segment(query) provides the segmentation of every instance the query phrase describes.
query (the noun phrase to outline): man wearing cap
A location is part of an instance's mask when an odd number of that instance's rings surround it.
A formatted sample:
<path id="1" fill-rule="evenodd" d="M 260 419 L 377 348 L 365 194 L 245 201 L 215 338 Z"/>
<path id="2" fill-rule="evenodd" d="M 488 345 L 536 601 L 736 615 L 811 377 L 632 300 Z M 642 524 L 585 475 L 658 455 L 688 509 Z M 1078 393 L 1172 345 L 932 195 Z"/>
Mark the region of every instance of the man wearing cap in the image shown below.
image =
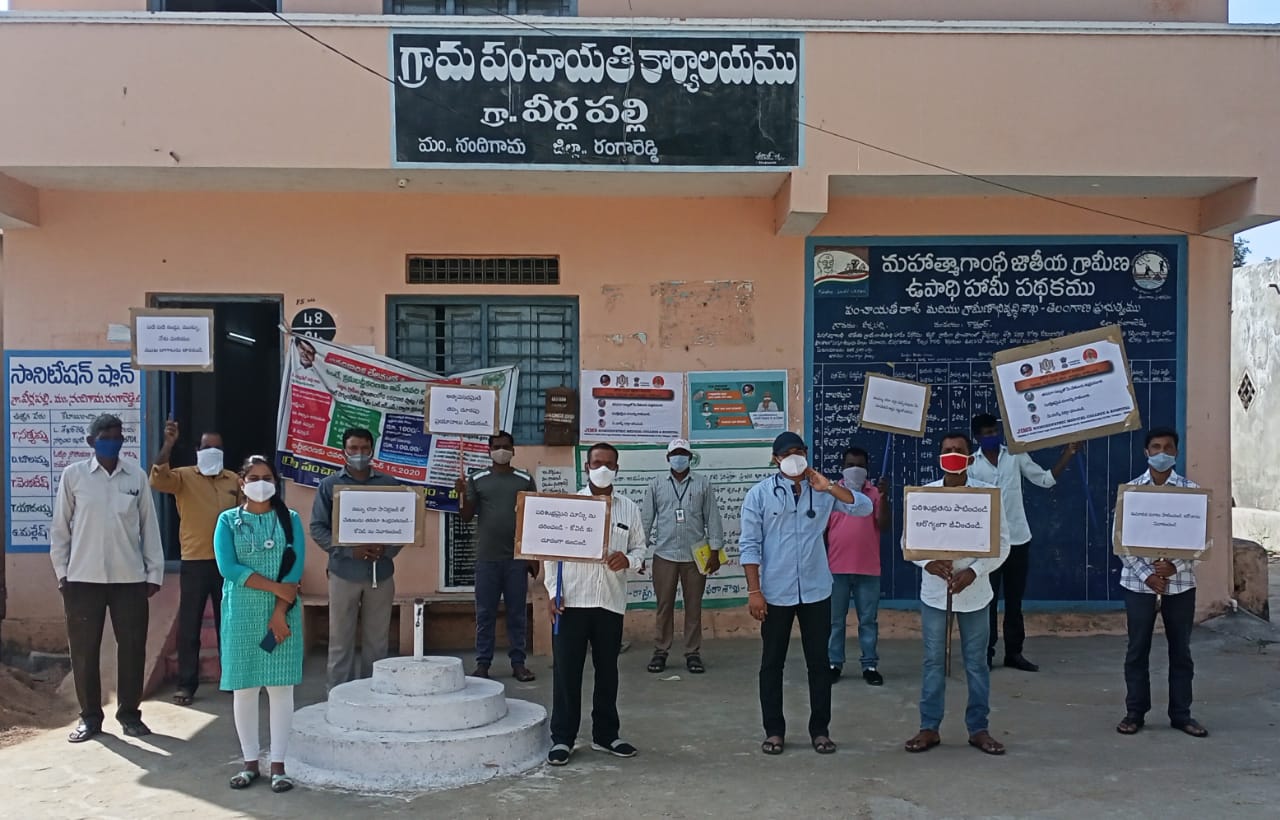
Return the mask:
<path id="1" fill-rule="evenodd" d="M 804 439 L 792 432 L 784 432 L 773 441 L 773 459 L 780 471 L 755 485 L 746 495 L 741 510 L 740 554 L 746 577 L 750 615 L 761 622 L 762 648 L 759 689 L 766 740 L 761 745 L 763 754 L 778 755 L 784 750 L 783 673 L 793 623 L 798 619 L 808 676 L 810 703 L 809 735 L 815 752 L 831 755 L 837 748 L 829 736 L 831 680 L 828 668 L 827 642 L 830 633 L 832 580 L 823 536 L 833 510 L 855 516 L 869 516 L 875 507 L 867 496 L 836 483 L 809 467 Z"/>
<path id="2" fill-rule="evenodd" d="M 685 663 L 691 673 L 700 674 L 706 671 L 701 658 L 701 610 L 706 581 L 695 560 L 694 551 L 707 544 L 710 550 L 706 574 L 714 574 L 720 568 L 719 553 L 723 546 L 723 524 L 714 489 L 706 477 L 691 472 L 692 452 L 688 440 L 676 439 L 668 444 L 669 474 L 656 477 L 648 483 L 641 509 L 644 530 L 653 546 L 653 582 L 657 606 L 655 646 L 653 656 L 647 668 L 649 672 L 658 673 L 664 671 L 673 638 L 677 584 L 683 591 Z"/>

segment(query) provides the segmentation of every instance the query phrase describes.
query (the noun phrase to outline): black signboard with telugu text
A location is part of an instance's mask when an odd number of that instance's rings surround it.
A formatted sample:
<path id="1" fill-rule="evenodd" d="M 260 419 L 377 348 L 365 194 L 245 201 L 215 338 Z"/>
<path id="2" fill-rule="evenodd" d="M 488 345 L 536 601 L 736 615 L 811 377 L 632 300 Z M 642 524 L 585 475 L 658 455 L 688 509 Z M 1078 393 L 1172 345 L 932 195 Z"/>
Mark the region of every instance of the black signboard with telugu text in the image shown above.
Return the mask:
<path id="1" fill-rule="evenodd" d="M 469 35 L 401 32 L 392 34 L 395 160 L 398 165 L 523 165 L 751 168 L 784 168 L 799 165 L 800 37 L 713 36 Z"/>

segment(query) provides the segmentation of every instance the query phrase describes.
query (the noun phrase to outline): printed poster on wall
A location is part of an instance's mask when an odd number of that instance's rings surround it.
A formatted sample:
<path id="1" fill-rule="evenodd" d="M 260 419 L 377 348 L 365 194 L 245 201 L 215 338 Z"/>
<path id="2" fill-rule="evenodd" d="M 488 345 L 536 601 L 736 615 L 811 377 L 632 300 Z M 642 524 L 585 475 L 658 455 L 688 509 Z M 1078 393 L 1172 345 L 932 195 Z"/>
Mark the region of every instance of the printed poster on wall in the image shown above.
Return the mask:
<path id="1" fill-rule="evenodd" d="M 580 407 L 581 428 L 580 439 L 584 441 L 663 443 L 682 437 L 684 397 L 683 373 L 673 372 L 584 370 L 581 374 Z"/>
<path id="2" fill-rule="evenodd" d="M 724 527 L 725 548 L 730 561 L 714 575 L 708 576 L 703 607 L 722 608 L 745 605 L 747 596 L 745 574 L 739 562 L 740 510 L 746 494 L 757 482 L 776 474 L 770 444 L 709 443 L 694 447 L 691 469 L 706 476 L 715 489 Z M 639 504 L 643 504 L 646 487 L 651 479 L 669 474 L 665 445 L 621 445 L 619 460 L 620 471 L 614 485 L 616 491 Z M 654 608 L 656 604 L 653 587 L 651 560 L 645 574 L 628 572 L 628 608 Z M 583 469 L 590 444 L 583 444 L 576 449 L 577 481 L 579 486 L 586 486 L 587 479 Z"/>
<path id="3" fill-rule="evenodd" d="M 423 485 L 427 509 L 455 513 L 459 507 L 454 485 L 459 475 L 490 466 L 487 437 L 435 436 L 424 432 L 425 397 L 428 384 L 459 384 L 484 386 L 499 391 L 502 426 L 508 427 L 514 414 L 518 367 L 496 367 L 443 377 L 394 360 L 317 339 L 291 335 L 278 417 L 277 454 L 282 476 L 304 486 L 317 486 L 323 478 L 343 467 L 342 433 L 349 428 L 362 426 L 375 434 L 373 468 L 409 484 Z"/>
<path id="4" fill-rule="evenodd" d="M 121 456 L 143 464 L 139 442 L 146 439 L 142 421 L 143 379 L 132 368 L 127 351 L 9 351 L 5 353 L 5 395 L 9 436 L 6 441 L 6 485 L 8 489 L 6 548 L 9 553 L 47 552 L 54 502 L 64 467 L 93 456 L 86 442 L 87 426 L 99 415 L 109 413 L 122 419 L 125 442 Z"/>
<path id="5" fill-rule="evenodd" d="M 688 373 L 689 405 L 689 437 L 691 441 L 738 441 L 771 440 L 787 428 L 787 372 L 783 370 L 765 371 L 715 371 L 693 372 Z"/>

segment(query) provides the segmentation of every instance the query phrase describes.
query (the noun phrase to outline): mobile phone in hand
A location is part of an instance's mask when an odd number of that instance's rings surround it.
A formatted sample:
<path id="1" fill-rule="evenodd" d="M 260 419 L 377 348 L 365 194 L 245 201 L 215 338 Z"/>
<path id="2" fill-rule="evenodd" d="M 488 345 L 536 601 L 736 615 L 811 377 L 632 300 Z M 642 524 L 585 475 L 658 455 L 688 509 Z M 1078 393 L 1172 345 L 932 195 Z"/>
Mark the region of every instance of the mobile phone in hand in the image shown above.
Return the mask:
<path id="1" fill-rule="evenodd" d="M 273 631 L 269 629 L 260 644 L 260 647 L 265 651 L 269 653 L 275 649 L 278 644 L 278 641 Z"/>

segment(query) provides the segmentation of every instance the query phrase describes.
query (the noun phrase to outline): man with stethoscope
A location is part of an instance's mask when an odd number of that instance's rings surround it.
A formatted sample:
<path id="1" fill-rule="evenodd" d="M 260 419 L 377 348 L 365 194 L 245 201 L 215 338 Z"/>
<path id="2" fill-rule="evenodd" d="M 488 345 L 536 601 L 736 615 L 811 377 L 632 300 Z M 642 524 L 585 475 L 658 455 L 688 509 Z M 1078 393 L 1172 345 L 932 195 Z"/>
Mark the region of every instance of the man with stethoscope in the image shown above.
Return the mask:
<path id="1" fill-rule="evenodd" d="M 823 535 L 833 510 L 856 517 L 872 514 L 873 502 L 864 495 L 837 484 L 809 467 L 804 439 L 792 432 L 784 432 L 775 439 L 772 453 L 780 472 L 756 484 L 748 493 L 741 508 L 740 560 L 746 575 L 749 612 L 761 623 L 762 653 L 759 681 L 761 707 L 766 738 L 760 750 L 774 756 L 784 750 L 783 674 L 793 621 L 798 620 L 807 668 L 810 699 L 809 735 L 813 749 L 820 754 L 834 753 L 836 745 L 829 736 L 831 679 L 827 662 L 832 582 Z"/>

